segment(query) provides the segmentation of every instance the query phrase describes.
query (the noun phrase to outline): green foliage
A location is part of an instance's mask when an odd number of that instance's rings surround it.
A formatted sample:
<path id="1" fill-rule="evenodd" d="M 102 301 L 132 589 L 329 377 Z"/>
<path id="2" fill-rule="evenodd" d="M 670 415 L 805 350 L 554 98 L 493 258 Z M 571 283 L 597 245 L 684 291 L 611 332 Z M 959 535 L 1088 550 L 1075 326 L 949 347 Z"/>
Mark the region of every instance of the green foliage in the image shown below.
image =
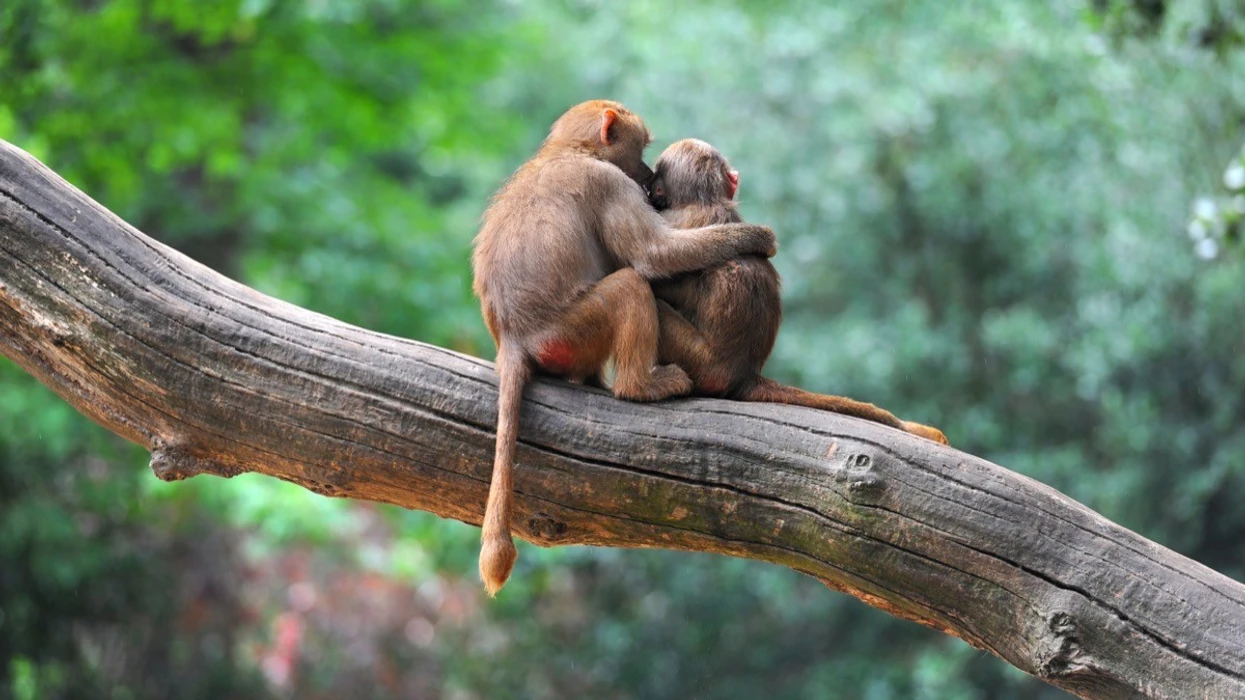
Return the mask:
<path id="1" fill-rule="evenodd" d="M 137 463 L 138 450 L 88 423 L 56 397 L 7 364 L 0 366 L 0 385 L 5 390 L 0 405 L 0 697 L 31 698 L 84 697 L 164 697 L 211 698 L 230 691 L 260 698 L 266 691 L 255 669 L 237 665 L 223 645 L 241 624 L 244 612 L 237 588 L 229 578 L 235 536 L 218 525 L 196 503 L 174 510 L 135 499 L 141 474 L 129 465 Z"/>
<path id="2" fill-rule="evenodd" d="M 449 6 L 380 2 L 295 3 L 291 1 L 199 3 L 113 0 L 84 13 L 70 3 L 16 0 L 0 11 L 0 34 L 12 38 L 0 48 L 0 72 L 13 82 L 0 111 L 0 135 L 19 142 L 125 219 L 219 269 L 242 276 L 262 290 L 371 328 L 475 349 L 481 339 L 462 263 L 478 206 L 461 196 L 471 169 L 457 167 L 511 142 L 519 128 L 481 105 L 480 79 L 496 70 L 504 51 L 522 49 L 521 33 L 504 44 L 495 36 L 505 17 L 492 19 Z M 97 36 L 124 37 L 124 41 L 93 41 Z"/>
<path id="3" fill-rule="evenodd" d="M 1245 46 L 1245 7 L 1231 0 L 1094 0 L 1091 11 L 1084 14 L 1090 25 L 1118 40 L 1125 41 L 1138 37 L 1150 39 L 1157 37 L 1227 56 Z"/>
<path id="4" fill-rule="evenodd" d="M 480 89 L 508 50 L 524 46 L 521 30 L 502 43 L 495 34 L 505 20 L 446 4 L 256 1 L 216 3 L 109 1 L 82 8 L 78 3 L 16 0 L 0 5 L 0 136 L 18 143 L 127 220 L 196 258 L 273 294 L 369 327 L 481 353 L 487 340 L 470 297 L 465 260 L 477 204 L 461 193 L 477 174 L 455 163 L 483 158 L 513 140 L 519 123 L 496 119 Z M 123 448 L 11 365 L 0 366 L 0 497 L 11 503 L 0 514 L 0 661 L 0 687 L 27 688 L 41 697 L 109 690 L 141 697 L 170 697 L 158 684 L 186 676 L 191 694 L 220 688 L 176 664 L 97 668 L 75 627 L 131 620 L 136 634 L 107 639 L 108 653 L 140 657 L 165 644 L 195 643 L 195 632 L 171 624 L 148 631 L 143 616 L 174 619 L 170 611 L 203 602 L 179 592 L 169 579 L 193 579 L 168 549 L 196 544 L 195 530 L 167 525 L 191 519 L 202 529 L 204 547 L 229 536 L 222 526 L 251 528 L 247 549 L 253 557 L 273 556 L 291 542 L 340 543 L 357 519 L 345 503 L 322 500 L 291 486 L 250 479 L 174 486 L 155 484 L 135 449 Z M 410 555 L 420 547 L 408 546 L 378 564 L 389 573 L 429 576 L 435 562 Z M 232 694 L 253 686 L 253 660 L 251 673 L 237 672 Z M 231 640 L 222 659 L 230 662 L 241 648 Z M 240 564 L 217 557 L 205 563 L 234 569 Z M 99 592 L 89 603 L 76 600 L 87 587 Z M 356 558 L 342 556 L 345 566 L 361 566 Z"/>
<path id="5" fill-rule="evenodd" d="M 16 142 L 141 229 L 263 291 L 354 323 L 487 356 L 491 347 L 469 292 L 468 243 L 489 192 L 531 151 L 557 113 L 580 98 L 615 96 L 645 116 L 660 146 L 689 135 L 713 141 L 742 172 L 742 213 L 777 229 L 787 317 L 770 373 L 809 388 L 861 397 L 945 429 L 955 444 L 1055 486 L 1125 525 L 1241 579 L 1245 484 L 1245 362 L 1238 350 L 1245 260 L 1239 241 L 1245 73 L 1234 6 L 1212 0 L 1153 1 L 781 3 L 448 3 L 246 0 L 236 2 L 11 0 L 0 6 L 0 136 Z M 258 695 L 257 667 L 276 690 L 304 697 L 352 696 L 1042 698 L 1062 695 L 958 641 L 885 616 L 791 571 L 711 556 L 527 547 L 501 600 L 484 605 L 474 579 L 476 530 L 422 515 L 331 500 L 258 477 L 161 485 L 141 467 L 143 456 L 88 423 L 11 364 L 0 368 L 0 689 L 18 697 L 58 697 L 89 689 L 156 698 L 177 678 L 180 696 Z M 297 630 L 301 653 L 289 677 L 273 669 L 284 630 Z M 215 626 L 185 624 L 209 603 Z M 193 582 L 220 571 L 208 598 Z M 149 665 L 109 663 L 117 654 Z"/>
<path id="6" fill-rule="evenodd" d="M 1245 146 L 1229 162 L 1223 174 L 1222 189 L 1217 189 L 1214 193 L 1199 197 L 1194 203 L 1187 230 L 1199 256 L 1207 259 L 1215 258 L 1223 247 L 1238 248 L 1245 236 Z"/>

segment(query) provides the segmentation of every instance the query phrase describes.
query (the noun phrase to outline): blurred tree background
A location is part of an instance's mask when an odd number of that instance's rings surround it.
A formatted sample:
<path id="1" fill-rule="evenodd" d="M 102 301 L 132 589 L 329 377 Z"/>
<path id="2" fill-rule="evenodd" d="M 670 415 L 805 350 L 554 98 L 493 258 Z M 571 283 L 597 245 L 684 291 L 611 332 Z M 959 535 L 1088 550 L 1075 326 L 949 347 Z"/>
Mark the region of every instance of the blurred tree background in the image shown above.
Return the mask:
<path id="1" fill-rule="evenodd" d="M 1245 8 L 1231 0 L 1060 0 L 670 3 L 348 0 L 7 0 L 0 4 L 0 137 L 16 143 L 141 230 L 262 291 L 357 324 L 487 357 L 493 350 L 470 294 L 469 243 L 489 194 L 535 147 L 556 115 L 592 96 L 618 98 L 647 118 L 658 148 L 687 135 L 712 141 L 741 169 L 743 215 L 777 230 L 788 315 L 769 373 L 808 388 L 860 397 L 945 429 L 956 445 L 1052 485 L 1126 526 L 1238 579 L 1244 578 L 1245 464 L 1245 254 L 1240 243 L 1245 204 Z M 163 485 L 145 468 L 146 454 L 91 424 L 9 362 L 0 360 L 0 698 L 571 698 L 1057 698 L 1065 695 L 956 640 L 891 618 L 786 569 L 704 555 L 528 547 L 502 599 L 486 604 L 474 573 L 477 530 L 416 512 L 323 498 L 258 476 Z"/>

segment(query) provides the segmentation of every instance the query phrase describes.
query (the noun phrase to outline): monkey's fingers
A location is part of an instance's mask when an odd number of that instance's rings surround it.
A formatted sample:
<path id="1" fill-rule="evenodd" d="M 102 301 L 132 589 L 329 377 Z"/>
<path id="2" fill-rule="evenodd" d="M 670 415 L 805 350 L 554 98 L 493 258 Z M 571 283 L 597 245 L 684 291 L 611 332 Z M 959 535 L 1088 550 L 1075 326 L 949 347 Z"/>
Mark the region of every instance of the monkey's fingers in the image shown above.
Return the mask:
<path id="1" fill-rule="evenodd" d="M 777 242 L 775 234 L 769 227 L 748 225 L 752 227 L 750 234 L 755 242 L 756 250 L 755 252 L 767 258 L 771 258 L 775 256 L 777 252 Z"/>
<path id="2" fill-rule="evenodd" d="M 949 442 L 944 433 L 936 428 L 913 422 L 907 421 L 903 421 L 903 426 L 906 431 L 919 436 L 939 443 L 945 445 L 949 445 Z"/>

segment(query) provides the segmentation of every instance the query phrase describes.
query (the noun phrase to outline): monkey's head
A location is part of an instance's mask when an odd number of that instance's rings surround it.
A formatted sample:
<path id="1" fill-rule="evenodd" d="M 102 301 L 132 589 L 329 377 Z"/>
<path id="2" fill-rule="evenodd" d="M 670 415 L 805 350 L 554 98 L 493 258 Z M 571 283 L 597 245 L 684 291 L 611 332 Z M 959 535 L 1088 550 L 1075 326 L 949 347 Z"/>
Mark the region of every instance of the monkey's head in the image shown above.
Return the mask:
<path id="1" fill-rule="evenodd" d="M 642 187 L 647 187 L 653 173 L 643 159 L 643 152 L 651 140 L 650 133 L 640 117 L 626 109 L 621 103 L 605 100 L 592 100 L 574 106 L 556 120 L 545 143 L 561 146 L 569 145 L 587 152 L 594 157 L 614 164 Z"/>
<path id="2" fill-rule="evenodd" d="M 739 180 L 739 172 L 731 169 L 727 160 L 718 150 L 706 142 L 696 139 L 685 139 L 676 142 L 663 151 L 656 164 L 653 178 L 650 184 L 650 198 L 654 207 L 660 210 L 698 204 L 709 205 L 733 199 L 737 191 Z"/>

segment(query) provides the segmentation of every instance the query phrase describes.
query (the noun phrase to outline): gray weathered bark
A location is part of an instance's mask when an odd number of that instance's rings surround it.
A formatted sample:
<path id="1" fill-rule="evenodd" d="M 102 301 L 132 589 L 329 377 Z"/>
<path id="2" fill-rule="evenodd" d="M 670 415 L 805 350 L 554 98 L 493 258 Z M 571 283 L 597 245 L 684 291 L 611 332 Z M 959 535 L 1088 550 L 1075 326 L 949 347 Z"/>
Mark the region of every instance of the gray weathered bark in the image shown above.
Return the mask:
<path id="1" fill-rule="evenodd" d="M 639 406 L 557 382 L 537 382 L 525 401 L 516 483 L 518 535 L 539 545 L 579 543 L 708 551 L 769 561 L 800 570 L 895 615 L 943 630 L 1081 697 L 1245 698 L 1245 586 L 1112 523 L 1050 488 L 980 459 L 870 423 L 802 409 L 697 399 Z M 298 483 L 321 494 L 387 502 L 477 524 L 481 519 L 494 441 L 495 375 L 490 364 L 428 345 L 369 332 L 262 295 L 213 272 L 133 229 L 20 150 L 0 140 L 0 349 L 93 420 L 152 451 L 152 467 L 161 479 L 255 471 Z"/>

